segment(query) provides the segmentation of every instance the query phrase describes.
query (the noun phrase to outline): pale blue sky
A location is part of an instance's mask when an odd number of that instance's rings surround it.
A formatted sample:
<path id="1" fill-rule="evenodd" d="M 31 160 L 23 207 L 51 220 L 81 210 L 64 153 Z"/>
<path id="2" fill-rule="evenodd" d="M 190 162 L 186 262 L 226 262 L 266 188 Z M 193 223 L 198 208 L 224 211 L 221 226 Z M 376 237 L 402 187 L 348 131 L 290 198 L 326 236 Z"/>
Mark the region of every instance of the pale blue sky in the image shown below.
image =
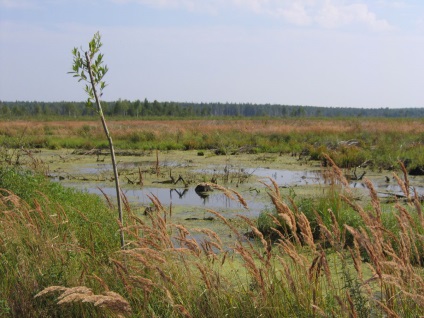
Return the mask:
<path id="1" fill-rule="evenodd" d="M 103 94 L 104 100 L 130 99 L 190 102 L 238 102 L 350 107 L 424 107 L 424 1 L 349 0 L 0 0 L 0 100 L 81 101 L 86 99 L 82 85 L 68 74 L 72 63 L 71 49 L 77 45 L 85 48 L 95 32 L 101 31 L 105 61 L 110 70 L 106 77 L 108 85 Z"/>

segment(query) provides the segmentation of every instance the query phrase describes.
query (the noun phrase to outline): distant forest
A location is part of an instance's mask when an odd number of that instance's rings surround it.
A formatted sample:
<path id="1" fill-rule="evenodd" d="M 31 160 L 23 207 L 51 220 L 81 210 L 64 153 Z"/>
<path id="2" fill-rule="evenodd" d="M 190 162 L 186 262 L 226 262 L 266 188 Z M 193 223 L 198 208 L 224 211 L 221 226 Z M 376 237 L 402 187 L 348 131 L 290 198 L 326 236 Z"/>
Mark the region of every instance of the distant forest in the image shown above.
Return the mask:
<path id="1" fill-rule="evenodd" d="M 235 117 L 383 117 L 424 118 L 424 108 L 401 108 L 397 109 L 383 108 L 356 108 L 326 107 L 291 105 L 236 103 L 204 103 L 182 102 L 165 102 L 142 100 L 131 101 L 118 99 L 118 101 L 103 101 L 102 105 L 105 115 L 110 116 L 134 118 L 141 117 Z M 12 102 L 0 101 L 0 112 L 1 118 L 7 118 L 58 116 L 73 118 L 96 115 L 95 109 L 87 107 L 85 102 L 39 102 L 35 101 L 29 102 Z"/>

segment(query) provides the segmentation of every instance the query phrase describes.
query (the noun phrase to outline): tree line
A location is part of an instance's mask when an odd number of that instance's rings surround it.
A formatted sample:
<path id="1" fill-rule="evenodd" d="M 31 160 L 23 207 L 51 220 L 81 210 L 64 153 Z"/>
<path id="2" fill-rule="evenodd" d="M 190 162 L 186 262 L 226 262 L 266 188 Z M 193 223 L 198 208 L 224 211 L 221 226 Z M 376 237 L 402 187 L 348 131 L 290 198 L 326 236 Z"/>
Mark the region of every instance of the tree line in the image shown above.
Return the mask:
<path id="1" fill-rule="evenodd" d="M 133 118 L 144 117 L 238 117 L 387 117 L 420 118 L 424 117 L 424 108 L 359 108 L 327 107 L 292 105 L 237 103 L 205 103 L 183 102 L 165 102 L 142 100 L 131 101 L 120 99 L 116 101 L 102 101 L 104 114 L 109 117 L 113 116 Z M 25 101 L 0 101 L 0 114 L 2 118 L 61 116 L 71 118 L 86 116 L 96 116 L 95 108 L 87 108 L 85 102 L 71 102 L 67 101 L 53 102 Z"/>

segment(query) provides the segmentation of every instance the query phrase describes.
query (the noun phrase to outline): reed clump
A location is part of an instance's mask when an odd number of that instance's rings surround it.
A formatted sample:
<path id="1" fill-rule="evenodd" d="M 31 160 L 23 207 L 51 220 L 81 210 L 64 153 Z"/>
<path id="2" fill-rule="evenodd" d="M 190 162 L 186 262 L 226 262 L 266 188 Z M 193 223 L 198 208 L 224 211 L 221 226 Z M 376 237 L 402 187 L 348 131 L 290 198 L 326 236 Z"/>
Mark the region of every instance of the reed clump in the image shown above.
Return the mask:
<path id="1" fill-rule="evenodd" d="M 327 209 L 328 219 L 323 220 L 318 213 L 314 219 L 303 212 L 291 198 L 282 195 L 277 184 L 272 179 L 264 183 L 277 213 L 271 215 L 273 240 L 261 232 L 256 221 L 239 215 L 239 222 L 250 228 L 253 239 L 247 238 L 234 221 L 213 210 L 207 211 L 227 227 L 234 242 L 227 247 L 219 235 L 210 229 L 188 228 L 173 221 L 172 209 L 163 206 L 156 196 L 150 196 L 154 209 L 146 216 L 137 215 L 127 204 L 128 214 L 125 230 L 128 243 L 125 250 L 119 249 L 118 224 L 106 226 L 113 219 L 105 206 L 77 211 L 75 205 L 58 205 L 59 201 L 44 194 L 28 195 L 23 199 L 10 189 L 1 191 L 0 204 L 0 266 L 7 279 L 0 282 L 0 311 L 13 317 L 71 316 L 105 317 L 112 314 L 127 317 L 390 317 L 419 317 L 424 315 L 424 223 L 420 198 L 408 186 L 407 174 L 397 178 L 405 187 L 406 200 L 396 202 L 389 207 L 383 206 L 370 181 L 365 181 L 369 194 L 369 203 L 362 204 L 355 200 L 337 167 L 331 162 L 334 179 L 338 179 L 340 199 L 362 220 L 357 224 L 341 223 L 335 209 Z M 230 199 L 244 202 L 240 193 L 216 185 L 215 190 L 223 191 Z M 50 297 L 49 293 L 60 293 L 59 298 Z M 318 235 L 312 226 L 313 221 L 319 228 Z M 350 235 L 351 243 L 345 242 Z"/>

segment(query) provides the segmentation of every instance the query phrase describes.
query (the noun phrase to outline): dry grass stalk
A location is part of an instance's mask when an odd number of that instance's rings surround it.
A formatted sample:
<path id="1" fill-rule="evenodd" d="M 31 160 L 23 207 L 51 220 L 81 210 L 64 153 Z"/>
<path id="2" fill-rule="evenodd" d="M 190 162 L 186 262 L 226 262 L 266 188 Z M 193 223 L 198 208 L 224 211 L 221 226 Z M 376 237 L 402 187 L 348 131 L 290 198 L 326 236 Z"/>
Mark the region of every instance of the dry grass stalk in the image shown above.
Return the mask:
<path id="1" fill-rule="evenodd" d="M 298 216 L 298 225 L 301 232 L 301 234 L 304 240 L 304 241 L 314 253 L 316 250 L 316 248 L 312 232 L 309 221 L 306 216 L 302 213 Z"/>
<path id="2" fill-rule="evenodd" d="M 394 239 L 400 247 L 400 254 L 402 262 L 405 266 L 409 264 L 413 258 L 417 264 L 421 265 L 422 263 L 421 258 L 422 256 L 419 251 L 419 246 L 417 246 L 417 242 L 422 248 L 424 241 L 419 239 L 419 234 L 420 230 L 418 225 L 416 224 L 414 220 L 405 208 L 401 206 L 397 203 L 395 206 L 399 212 L 399 216 L 397 215 L 395 216 L 398 222 L 398 224 L 401 230 L 399 240 Z"/>
<path id="3" fill-rule="evenodd" d="M 204 228 L 202 229 L 198 229 L 196 228 L 192 230 L 198 232 L 199 232 L 207 235 L 210 239 L 215 240 L 217 244 L 217 248 L 221 251 L 223 251 L 222 242 L 220 238 L 217 233 L 209 229 Z"/>
<path id="4" fill-rule="evenodd" d="M 349 192 L 350 192 L 349 187 L 349 183 L 344 175 L 342 171 L 335 163 L 328 154 L 323 154 L 323 157 L 327 160 L 331 167 L 333 171 L 337 178 L 347 190 Z"/>
<path id="5" fill-rule="evenodd" d="M 328 316 L 321 308 L 316 305 L 312 304 L 311 307 L 313 308 L 314 314 L 317 314 L 321 316 L 322 317 L 328 317 Z M 314 316 L 315 318 L 315 315 Z"/>
<path id="6" fill-rule="evenodd" d="M 346 291 L 346 295 L 349 305 L 350 310 L 349 315 L 352 318 L 357 318 L 358 316 L 357 312 L 355 308 L 355 306 L 350 295 L 349 291 Z"/>
<path id="7" fill-rule="evenodd" d="M 98 281 L 106 292 L 108 292 L 110 290 L 108 286 L 105 281 L 96 275 L 95 274 L 91 274 L 93 275 L 89 275 Z"/>
<path id="8" fill-rule="evenodd" d="M 263 235 L 249 218 L 242 216 L 238 216 L 242 219 L 250 226 L 254 234 L 261 242 L 265 250 L 269 253 L 269 243 L 265 240 Z"/>
<path id="9" fill-rule="evenodd" d="M 265 292 L 265 283 L 261 274 L 261 271 L 256 264 L 254 259 L 250 253 L 244 248 L 239 244 L 236 244 L 235 249 L 234 247 L 235 252 L 239 254 L 243 259 L 244 263 L 244 267 L 248 270 L 254 280 L 254 281 L 258 287 L 262 292 Z"/>
<path id="10" fill-rule="evenodd" d="M 87 302 L 92 303 L 96 307 L 103 308 L 108 310 L 117 315 L 127 315 L 131 313 L 131 308 L 128 302 L 120 295 L 116 293 L 111 291 L 107 291 L 101 295 L 95 295 L 90 288 L 84 286 L 80 286 L 71 288 L 60 286 L 51 286 L 46 288 L 33 297 L 36 298 L 50 293 L 57 292 L 62 292 L 57 299 L 59 305 L 79 301 L 84 303 Z"/>
<path id="11" fill-rule="evenodd" d="M 203 279 L 204 284 L 205 282 L 206 288 L 210 290 L 212 288 L 212 284 L 210 278 L 210 273 L 208 273 L 204 266 L 197 262 L 195 265 L 199 270 Z"/>
<path id="12" fill-rule="evenodd" d="M 320 261 L 322 264 L 322 268 L 324 269 L 324 273 L 328 284 L 329 286 L 333 286 L 332 277 L 326 254 L 324 250 L 321 250 L 321 257 Z"/>
<path id="13" fill-rule="evenodd" d="M 353 249 L 349 248 L 348 249 L 351 255 L 352 259 L 354 263 L 355 270 L 357 271 L 359 279 L 361 280 L 363 279 L 362 264 L 362 259 L 361 257 L 359 245 L 356 239 L 353 240 L 354 246 L 354 248 Z"/>
<path id="14" fill-rule="evenodd" d="M 156 270 L 159 274 L 161 278 L 165 283 L 169 283 L 173 285 L 176 289 L 178 286 L 178 284 L 158 266 L 155 267 Z"/>
<path id="15" fill-rule="evenodd" d="M 41 205 L 37 199 L 34 199 L 33 202 L 35 206 L 34 211 L 37 212 L 38 216 L 40 216 L 40 217 L 44 222 L 45 220 L 45 219 L 43 211 Z"/>
<path id="16" fill-rule="evenodd" d="M 400 178 L 395 172 L 393 172 L 393 176 L 397 182 L 402 191 L 408 200 L 408 201 L 410 200 L 409 193 L 409 188 L 406 187 L 405 181 Z"/>
<path id="17" fill-rule="evenodd" d="M 96 188 L 102 193 L 105 198 L 108 205 L 110 209 L 114 209 L 114 205 L 113 203 L 107 194 L 99 187 Z"/>
<path id="18" fill-rule="evenodd" d="M 231 192 L 235 194 L 238 200 L 243 206 L 246 209 L 248 209 L 248 205 L 244 198 L 241 195 L 241 194 L 234 190 L 230 189 Z"/>
<path id="19" fill-rule="evenodd" d="M 357 211 L 360 216 L 366 225 L 371 226 L 373 226 L 373 222 L 370 217 L 360 205 L 355 202 L 353 202 L 348 198 L 345 196 L 341 194 L 340 197 L 340 198 L 350 206 L 356 211 Z"/>
<path id="20" fill-rule="evenodd" d="M 178 310 L 180 314 L 187 318 L 192 318 L 192 317 L 188 311 L 183 305 L 177 304 L 173 306 L 175 307 L 174 308 Z"/>
<path id="21" fill-rule="evenodd" d="M 403 261 L 404 264 L 409 263 L 410 260 L 411 242 L 408 231 L 406 227 L 406 225 L 403 221 L 401 217 L 394 215 L 397 220 L 400 228 L 401 228 L 401 232 L 399 240 L 400 245 L 399 254 L 400 252 L 400 257 Z"/>
<path id="22" fill-rule="evenodd" d="M 142 248 L 133 248 L 132 251 L 142 254 L 143 254 L 150 259 L 153 260 L 157 261 L 159 263 L 165 263 L 166 261 L 167 260 L 163 257 L 163 253 L 154 249 L 149 248 L 145 247 L 140 247 Z"/>
<path id="23" fill-rule="evenodd" d="M 38 293 L 33 297 L 35 298 L 51 293 L 59 291 L 59 292 L 68 290 L 66 289 L 68 288 L 61 286 L 49 286 Z"/>
<path id="24" fill-rule="evenodd" d="M 320 238 L 323 240 L 328 240 L 331 245 L 335 247 L 338 247 L 339 243 L 339 237 L 336 237 L 334 231 L 330 231 L 326 226 L 323 221 L 321 217 L 315 209 L 314 211 L 314 215 L 320 230 Z M 329 211 L 331 210 L 330 208 Z"/>
<path id="25" fill-rule="evenodd" d="M 143 289 L 145 292 L 150 293 L 153 291 L 153 290 L 157 285 L 150 279 L 144 277 L 132 275 L 128 276 L 130 277 L 131 281 Z"/>
<path id="26" fill-rule="evenodd" d="M 106 308 L 111 311 L 120 314 L 131 314 L 131 308 L 129 304 L 122 296 L 117 293 L 112 291 L 104 292 L 104 295 L 95 295 L 91 296 L 92 300 L 87 298 L 82 301 L 85 302 L 94 302 L 94 306 L 97 306 L 102 308 Z"/>
<path id="27" fill-rule="evenodd" d="M 235 197 L 234 198 L 233 193 L 236 194 L 232 191 L 234 190 L 230 190 L 222 186 L 215 183 L 205 183 L 205 186 L 207 186 L 214 189 L 221 191 L 225 196 L 234 201 L 237 201 Z"/>
<path id="28" fill-rule="evenodd" d="M 355 229 L 345 224 L 344 226 L 346 230 L 350 232 L 357 241 L 367 252 L 370 257 L 371 260 L 375 267 L 376 272 L 381 280 L 382 275 L 382 271 L 380 261 L 381 257 L 381 253 L 378 253 L 377 250 L 381 250 L 382 249 L 374 246 L 377 244 L 373 244 L 370 240 L 368 236 L 365 231 L 358 231 Z"/>
<path id="29" fill-rule="evenodd" d="M 123 250 L 122 253 L 131 257 L 136 261 L 140 263 L 146 268 L 155 268 L 155 264 L 154 264 L 147 258 L 143 255 L 132 250 Z"/>
<path id="30" fill-rule="evenodd" d="M 416 229 L 415 221 L 414 220 L 410 214 L 406 209 L 406 208 L 400 205 L 398 201 L 395 205 L 395 207 L 399 212 L 399 214 L 403 222 L 410 228 L 414 228 Z"/>
<path id="31" fill-rule="evenodd" d="M 177 224 L 173 224 L 171 225 L 179 230 L 180 238 L 184 239 L 185 238 L 189 235 L 190 235 L 190 233 L 183 225 Z"/>
<path id="32" fill-rule="evenodd" d="M 147 195 L 147 196 L 152 202 L 156 208 L 157 211 L 163 211 L 164 209 L 159 199 L 153 194 L 149 194 L 151 195 Z"/>
<path id="33" fill-rule="evenodd" d="M 165 288 L 165 293 L 167 302 L 172 306 L 174 306 L 174 300 L 170 291 L 168 290 L 170 289 Z"/>
<path id="34" fill-rule="evenodd" d="M 224 265 L 225 262 L 227 258 L 227 256 L 229 252 L 228 251 L 224 251 L 226 252 L 224 253 L 221 261 L 221 266 Z"/>
<path id="35" fill-rule="evenodd" d="M 121 199 L 124 205 L 124 207 L 127 213 L 130 213 L 132 210 L 128 199 L 124 192 L 123 193 L 122 189 L 121 187 L 120 192 Z"/>
<path id="36" fill-rule="evenodd" d="M 219 251 L 223 251 L 219 248 L 221 248 L 221 246 L 214 242 L 212 242 L 207 240 L 202 242 L 201 241 L 200 245 L 202 249 L 204 254 L 212 258 L 213 261 L 217 259 L 217 255 L 214 250 L 214 248 Z"/>
<path id="37" fill-rule="evenodd" d="M 271 218 L 274 224 L 281 228 L 282 226 L 282 225 L 278 219 L 273 215 L 269 213 L 267 213 L 267 216 Z"/>
<path id="38" fill-rule="evenodd" d="M 403 294 L 414 301 L 418 307 L 423 308 L 424 308 L 424 299 L 423 288 L 422 290 L 423 285 L 421 285 L 421 289 L 420 290 L 416 290 L 415 293 L 411 293 L 404 290 L 402 292 Z"/>
<path id="39" fill-rule="evenodd" d="M 401 318 L 398 314 L 391 309 L 382 302 L 378 300 L 374 300 L 376 304 L 378 304 L 381 308 L 386 314 L 388 318 Z"/>
<path id="40" fill-rule="evenodd" d="M 368 189 L 370 194 L 371 199 L 371 203 L 373 207 L 374 208 L 376 221 L 380 224 L 381 222 L 381 210 L 380 201 L 378 197 L 377 193 L 372 183 L 369 179 L 365 178 L 364 177 L 364 182 Z"/>
<path id="41" fill-rule="evenodd" d="M 332 222 L 331 228 L 333 235 L 333 236 L 337 242 L 341 242 L 341 236 L 340 227 L 336 217 L 332 209 L 328 209 Z"/>
<path id="42" fill-rule="evenodd" d="M 326 278 L 326 280 L 329 286 L 332 286 L 332 279 L 329 264 L 328 264 L 325 252 L 321 250 L 318 255 L 314 258 L 308 270 L 308 278 L 311 283 L 313 283 L 314 293 L 316 293 L 317 286 L 320 278 L 321 272 L 323 272 Z"/>
<path id="43" fill-rule="evenodd" d="M 243 238 L 239 231 L 230 223 L 228 221 L 223 215 L 218 212 L 213 210 L 209 210 L 208 208 L 207 212 L 214 214 L 217 217 L 227 225 L 230 230 L 234 233 L 239 241 L 242 241 L 243 239 Z"/>
<path id="44" fill-rule="evenodd" d="M 338 247 L 339 243 L 339 241 L 335 240 L 333 233 L 322 223 L 318 223 L 319 224 L 320 232 L 320 238 L 325 241 L 326 240 L 334 247 Z M 322 220 L 320 221 L 322 222 Z"/>
<path id="45" fill-rule="evenodd" d="M 201 254 L 202 249 L 194 238 L 190 239 L 184 238 L 175 238 L 178 240 L 189 250 L 193 252 L 196 256 L 200 256 Z"/>
<path id="46" fill-rule="evenodd" d="M 341 310 L 341 312 L 348 313 L 349 311 L 346 305 L 343 301 L 340 296 L 336 295 L 334 296 L 337 301 L 337 303 L 338 303 Z"/>
<path id="47" fill-rule="evenodd" d="M 277 255 L 277 258 L 283 267 L 284 271 L 284 276 L 286 279 L 290 288 L 294 295 L 298 295 L 297 285 L 293 276 L 291 270 L 289 266 L 286 262 L 281 256 Z M 284 282 L 284 280 L 281 281 Z"/>
<path id="48" fill-rule="evenodd" d="M 406 190 L 404 193 L 406 196 L 409 201 L 410 199 L 410 190 L 409 192 L 410 185 L 408 175 L 408 173 L 404 164 L 400 159 L 398 162 L 402 171 L 404 180 L 403 181 Z"/>
<path id="49" fill-rule="evenodd" d="M 130 266 L 126 263 L 119 262 L 119 266 L 116 261 L 113 261 L 115 271 L 122 282 L 129 295 L 132 295 L 134 289 L 134 285 L 129 283 L 128 277 L 128 272 L 134 268 Z"/>
<path id="50" fill-rule="evenodd" d="M 424 218 L 420 201 L 420 199 L 416 190 L 414 192 L 414 198 L 413 202 L 416 210 L 419 217 L 420 223 L 421 223 L 421 227 L 424 228 Z"/>
<path id="51" fill-rule="evenodd" d="M 292 260 L 303 268 L 306 268 L 307 261 L 306 257 L 302 255 L 297 252 L 296 248 L 289 240 L 285 239 L 286 240 L 281 240 L 276 244 L 283 249 L 283 250 Z"/>
<path id="52" fill-rule="evenodd" d="M 321 272 L 322 263 L 320 261 L 321 257 L 320 256 L 322 255 L 317 255 L 313 260 L 310 267 L 309 266 L 308 274 L 308 278 L 311 283 L 315 282 L 316 283 L 317 283 Z"/>
<path id="53" fill-rule="evenodd" d="M 266 186 L 271 192 L 276 193 L 274 194 L 278 197 L 281 197 L 281 195 L 278 184 L 276 182 L 274 179 L 269 177 L 268 179 L 271 181 L 273 188 L 267 184 L 261 181 L 260 182 Z"/>
<path id="54" fill-rule="evenodd" d="M 268 194 L 270 197 L 272 202 L 276 209 L 278 215 L 286 224 L 290 230 L 290 234 L 295 240 L 300 245 L 300 241 L 297 235 L 297 231 L 296 218 L 294 213 L 286 203 L 282 201 L 278 186 L 275 181 L 271 177 L 270 179 L 273 187 L 263 182 L 260 183 L 264 184 L 268 189 Z"/>

